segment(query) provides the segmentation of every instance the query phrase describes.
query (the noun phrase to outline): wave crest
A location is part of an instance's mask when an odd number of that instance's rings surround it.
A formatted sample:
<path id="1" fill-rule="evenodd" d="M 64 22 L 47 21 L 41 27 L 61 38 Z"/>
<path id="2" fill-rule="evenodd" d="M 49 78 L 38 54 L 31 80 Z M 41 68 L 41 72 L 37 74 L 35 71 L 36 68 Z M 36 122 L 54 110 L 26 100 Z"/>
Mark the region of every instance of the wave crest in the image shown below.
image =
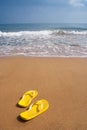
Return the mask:
<path id="1" fill-rule="evenodd" d="M 55 35 L 87 35 L 87 31 L 77 31 L 73 30 L 75 31 L 71 30 L 54 30 L 53 33 Z"/>
<path id="2" fill-rule="evenodd" d="M 0 31 L 0 37 L 11 37 L 15 36 L 18 37 L 26 35 L 38 36 L 43 35 L 45 36 L 50 35 L 57 35 L 55 36 L 60 35 L 87 35 L 87 31 L 82 31 L 68 30 L 43 30 L 41 31 L 26 31 L 12 32 L 4 32 Z"/>
<path id="3" fill-rule="evenodd" d="M 6 37 L 16 36 L 29 35 L 48 35 L 52 32 L 49 30 L 46 30 L 42 31 L 26 31 L 12 32 L 4 32 L 0 31 L 0 37 L 3 37 L 1 36 Z"/>

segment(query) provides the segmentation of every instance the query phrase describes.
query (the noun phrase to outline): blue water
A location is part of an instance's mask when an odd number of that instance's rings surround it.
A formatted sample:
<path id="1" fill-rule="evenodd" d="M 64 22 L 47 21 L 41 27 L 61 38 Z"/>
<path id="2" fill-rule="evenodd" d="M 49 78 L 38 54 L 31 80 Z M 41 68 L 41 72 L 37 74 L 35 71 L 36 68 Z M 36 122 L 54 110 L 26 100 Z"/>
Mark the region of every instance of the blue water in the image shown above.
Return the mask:
<path id="1" fill-rule="evenodd" d="M 85 24 L 87 23 L 83 24 L 71 23 L 73 24 L 69 23 L 44 23 L 46 24 L 38 23 L 35 24 L 34 22 L 33 24 L 31 23 L 28 24 L 29 23 L 24 24 L 0 24 L 0 31 L 6 32 L 4 31 L 8 32 L 21 31 L 30 31 L 45 30 L 54 30 L 55 28 L 55 30 L 59 29 L 72 30 L 79 30 L 79 31 L 83 30 L 87 30 L 87 24 Z"/>
<path id="2" fill-rule="evenodd" d="M 29 56 L 54 57 L 87 57 L 87 24 L 71 24 L 69 23 L 65 24 L 63 23 L 57 24 L 50 23 L 52 24 L 42 24 L 36 23 L 38 24 L 1 24 L 0 27 L 0 56 L 16 56 L 18 55 Z"/>

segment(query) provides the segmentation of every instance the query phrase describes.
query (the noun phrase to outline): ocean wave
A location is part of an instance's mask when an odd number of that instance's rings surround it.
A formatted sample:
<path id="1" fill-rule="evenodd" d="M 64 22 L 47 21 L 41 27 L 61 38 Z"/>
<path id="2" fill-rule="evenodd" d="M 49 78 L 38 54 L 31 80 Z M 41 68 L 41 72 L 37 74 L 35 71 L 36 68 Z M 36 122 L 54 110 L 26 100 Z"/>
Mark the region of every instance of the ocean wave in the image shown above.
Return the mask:
<path id="1" fill-rule="evenodd" d="M 49 30 L 45 30 L 41 31 L 26 31 L 12 32 L 4 32 L 0 31 L 0 37 L 7 37 L 18 36 L 31 35 L 37 35 L 35 36 L 40 35 L 47 35 L 51 34 L 51 31 Z"/>
<path id="2" fill-rule="evenodd" d="M 68 30 L 54 30 L 53 33 L 55 35 L 87 35 L 87 31 L 80 31 Z"/>
<path id="3" fill-rule="evenodd" d="M 12 25 L 8 24 L 4 25 L 0 25 L 0 56 L 15 56 L 19 55 L 28 56 L 41 56 L 61 57 L 77 57 L 75 56 L 83 57 L 87 57 L 87 24 L 11 24 Z"/>
<path id="4" fill-rule="evenodd" d="M 17 37 L 24 36 L 28 35 L 26 36 L 30 35 L 33 36 L 37 36 L 44 35 L 42 36 L 53 35 L 57 35 L 55 36 L 60 35 L 87 35 L 87 31 L 80 31 L 76 30 L 78 31 L 74 30 L 63 30 L 60 29 L 56 30 L 48 30 L 34 31 L 25 31 L 11 32 L 4 32 L 0 31 L 0 37 L 11 37 L 16 36 Z"/>
<path id="5" fill-rule="evenodd" d="M 69 30 L 53 29 L 55 30 L 44 30 L 28 31 L 24 31 L 10 32 L 6 32 L 0 31 L 0 56 L 20 55 L 31 56 L 55 56 L 59 57 L 66 56 L 82 56 L 86 57 L 87 55 L 87 31 Z"/>

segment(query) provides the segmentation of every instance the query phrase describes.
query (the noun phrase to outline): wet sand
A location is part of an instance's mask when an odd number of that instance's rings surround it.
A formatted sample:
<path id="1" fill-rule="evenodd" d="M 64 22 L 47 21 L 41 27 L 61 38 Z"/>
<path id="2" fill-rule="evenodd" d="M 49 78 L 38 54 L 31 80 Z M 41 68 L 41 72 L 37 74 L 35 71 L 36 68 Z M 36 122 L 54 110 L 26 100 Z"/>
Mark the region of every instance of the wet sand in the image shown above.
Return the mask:
<path id="1" fill-rule="evenodd" d="M 5 58 L 7 57 L 3 58 L 0 58 L 0 130 L 87 130 L 87 58 L 40 58 L 18 57 L 13 57 Z M 42 99 L 46 99 L 49 101 L 50 107 L 47 111 L 35 118 L 29 121 L 25 122 L 24 122 L 18 118 L 19 114 L 27 109 L 28 108 L 18 108 L 17 103 L 20 98 L 23 94 L 25 92 L 33 89 L 38 90 L 39 96 L 32 101 L 32 103 L 33 103 L 38 100 L 44 98 Z"/>

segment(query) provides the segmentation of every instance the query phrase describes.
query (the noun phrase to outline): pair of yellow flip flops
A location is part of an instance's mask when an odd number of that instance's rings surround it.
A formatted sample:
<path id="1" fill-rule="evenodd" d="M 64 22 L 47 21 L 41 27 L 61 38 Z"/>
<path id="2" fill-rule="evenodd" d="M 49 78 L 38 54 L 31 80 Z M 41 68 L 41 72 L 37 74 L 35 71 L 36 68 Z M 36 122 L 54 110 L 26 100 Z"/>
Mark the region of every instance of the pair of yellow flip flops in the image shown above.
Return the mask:
<path id="1" fill-rule="evenodd" d="M 39 115 L 45 111 L 49 108 L 49 104 L 47 100 L 44 99 L 36 101 L 36 102 L 31 104 L 31 106 L 30 104 L 32 101 L 38 94 L 39 93 L 35 90 L 33 90 L 25 92 L 20 100 L 19 99 L 18 105 L 21 107 L 27 107 L 30 105 L 30 106 L 29 109 L 23 112 L 19 115 L 21 119 L 22 118 L 24 120 L 29 120 Z"/>

